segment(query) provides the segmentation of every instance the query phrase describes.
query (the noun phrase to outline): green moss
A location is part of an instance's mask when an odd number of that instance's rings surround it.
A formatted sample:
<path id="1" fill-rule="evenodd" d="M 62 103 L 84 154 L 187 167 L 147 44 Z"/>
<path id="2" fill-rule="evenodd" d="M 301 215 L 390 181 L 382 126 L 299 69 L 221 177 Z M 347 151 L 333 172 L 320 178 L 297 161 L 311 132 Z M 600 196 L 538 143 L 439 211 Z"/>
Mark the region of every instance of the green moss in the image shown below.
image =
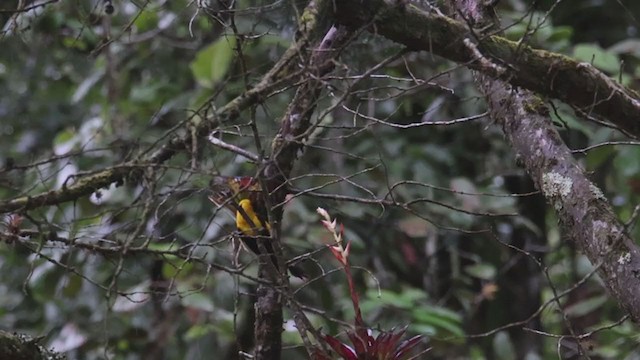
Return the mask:
<path id="1" fill-rule="evenodd" d="M 302 14 L 300 18 L 299 25 L 300 31 L 305 32 L 309 31 L 311 29 L 315 26 L 317 13 L 315 11 L 307 10 Z"/>
<path id="2" fill-rule="evenodd" d="M 529 96 L 524 104 L 525 111 L 529 113 L 533 113 L 537 114 L 546 115 L 548 114 L 548 109 L 544 101 L 540 97 L 536 96 Z"/>

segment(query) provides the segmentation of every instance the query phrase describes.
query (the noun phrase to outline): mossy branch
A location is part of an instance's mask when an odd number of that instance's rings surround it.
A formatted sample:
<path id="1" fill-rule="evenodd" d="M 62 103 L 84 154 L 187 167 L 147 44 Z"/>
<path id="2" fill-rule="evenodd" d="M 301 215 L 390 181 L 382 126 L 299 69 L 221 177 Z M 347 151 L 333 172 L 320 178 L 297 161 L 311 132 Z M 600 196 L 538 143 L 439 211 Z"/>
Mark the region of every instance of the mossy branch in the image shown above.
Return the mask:
<path id="1" fill-rule="evenodd" d="M 230 121 L 238 117 L 242 111 L 261 101 L 274 91 L 288 84 L 294 83 L 301 75 L 302 71 L 292 71 L 295 67 L 297 58 L 301 50 L 301 44 L 294 41 L 278 61 L 263 77 L 258 83 L 201 121 L 184 121 L 195 130 L 189 131 L 182 135 L 176 134 L 163 144 L 159 149 L 142 159 L 121 164 L 101 170 L 87 176 L 80 177 L 71 185 L 58 189 L 31 195 L 20 196 L 9 200 L 0 201 L 0 213 L 19 212 L 76 200 L 90 195 L 101 188 L 107 188 L 114 183 L 122 183 L 130 176 L 132 171 L 139 171 L 145 168 L 158 166 L 169 160 L 177 153 L 185 151 L 190 148 L 193 136 L 204 138 L 221 123 Z"/>
<path id="2" fill-rule="evenodd" d="M 424 50 L 506 81 L 513 85 L 525 88 L 545 96 L 558 99 L 570 105 L 580 112 L 604 119 L 634 137 L 640 138 L 640 94 L 621 85 L 589 64 L 577 61 L 564 55 L 537 49 L 495 35 L 478 37 L 467 24 L 436 13 L 430 13 L 411 5 L 406 5 L 395 0 L 370 0 L 365 7 L 360 0 L 344 0 L 336 2 L 334 15 L 340 23 L 353 27 L 365 27 L 371 32 L 405 45 L 412 50 Z M 476 45 L 469 47 L 469 41 Z"/>
<path id="3" fill-rule="evenodd" d="M 478 74 L 475 79 L 476 84 L 487 99 L 492 118 L 502 126 L 505 135 L 514 151 L 523 161 L 525 169 L 546 199 L 554 208 L 561 222 L 566 236 L 577 244 L 597 270 L 610 294 L 624 310 L 628 312 L 635 321 L 640 321 L 640 249 L 627 233 L 624 225 L 619 221 L 605 196 L 599 188 L 588 179 L 584 171 L 554 127 L 546 107 L 541 105 L 540 99 L 530 91 L 514 88 L 504 81 L 495 79 L 483 74 Z M 475 4 L 474 10 L 481 8 L 482 4 L 477 0 L 471 0 L 467 2 L 459 1 L 459 10 L 474 23 L 486 22 L 489 15 L 469 10 L 470 5 Z"/>
<path id="4" fill-rule="evenodd" d="M 13 334 L 0 330 L 0 359 L 23 360 L 63 360 L 67 358 L 64 355 L 58 354 L 46 349 L 40 344 L 38 339 L 31 339 L 22 335 Z"/>

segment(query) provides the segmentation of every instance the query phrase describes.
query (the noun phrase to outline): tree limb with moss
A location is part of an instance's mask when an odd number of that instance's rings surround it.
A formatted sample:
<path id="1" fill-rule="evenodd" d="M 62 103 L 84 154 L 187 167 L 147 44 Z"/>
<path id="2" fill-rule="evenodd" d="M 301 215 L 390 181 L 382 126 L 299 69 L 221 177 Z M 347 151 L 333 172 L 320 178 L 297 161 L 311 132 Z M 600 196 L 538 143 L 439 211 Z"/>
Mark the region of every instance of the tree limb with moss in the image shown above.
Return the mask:
<path id="1" fill-rule="evenodd" d="M 393 0 L 370 0 L 365 7 L 360 0 L 337 1 L 334 15 L 340 23 L 357 28 L 365 28 L 370 32 L 387 38 L 416 51 L 427 51 L 491 76 L 506 81 L 512 85 L 528 89 L 542 96 L 561 100 L 575 109 L 580 115 L 593 116 L 620 129 L 630 136 L 640 139 L 640 94 L 618 83 L 588 63 L 577 61 L 565 55 L 531 47 L 490 33 L 482 33 L 465 23 L 434 12 L 428 12 L 413 5 Z"/>
<path id="2" fill-rule="evenodd" d="M 635 321 L 640 321 L 640 250 L 615 214 L 608 201 L 599 188 L 588 179 L 585 171 L 562 140 L 552 122 L 548 110 L 539 97 L 530 91 L 512 86 L 507 82 L 493 78 L 482 73 L 476 73 L 476 84 L 487 100 L 492 118 L 501 126 L 508 141 L 534 182 L 557 213 L 566 237 L 574 242 L 584 253 L 598 272 L 610 294 Z M 456 0 L 456 8 L 473 24 L 492 24 L 489 15 L 492 9 L 475 0 Z"/>

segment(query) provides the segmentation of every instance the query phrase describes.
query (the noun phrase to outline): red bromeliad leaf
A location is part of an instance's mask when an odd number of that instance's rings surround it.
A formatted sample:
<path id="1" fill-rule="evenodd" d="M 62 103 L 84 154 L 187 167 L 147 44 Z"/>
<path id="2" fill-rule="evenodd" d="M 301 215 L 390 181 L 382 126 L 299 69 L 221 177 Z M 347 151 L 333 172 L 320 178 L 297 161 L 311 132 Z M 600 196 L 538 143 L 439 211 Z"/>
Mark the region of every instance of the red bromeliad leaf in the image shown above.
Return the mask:
<path id="1" fill-rule="evenodd" d="M 392 360 L 396 358 L 393 357 L 398 347 L 400 338 L 405 334 L 406 327 L 398 331 L 382 332 L 378 335 L 370 346 L 368 355 L 372 356 L 376 359 Z"/>
<path id="2" fill-rule="evenodd" d="M 383 341 L 379 341 L 384 339 L 380 336 L 384 333 L 380 333 L 374 340 L 368 350 L 368 355 L 373 356 L 377 359 L 384 359 L 383 354 L 381 351 L 384 346 Z"/>
<path id="3" fill-rule="evenodd" d="M 422 338 L 422 335 L 417 335 L 415 336 L 402 342 L 397 348 L 394 355 L 393 359 L 395 360 L 399 360 L 403 359 L 405 355 L 421 342 Z"/>
<path id="4" fill-rule="evenodd" d="M 364 327 L 358 327 L 355 331 L 351 331 L 347 332 L 348 337 L 354 346 L 356 354 L 361 355 L 370 354 L 371 349 L 375 341 L 373 337 L 369 334 L 369 330 Z"/>
<path id="5" fill-rule="evenodd" d="M 405 327 L 397 331 L 394 330 L 386 334 L 387 336 L 384 337 L 385 342 L 384 353 L 384 359 L 390 359 L 396 360 L 395 354 L 400 344 L 400 340 L 404 335 L 406 331 L 406 327 Z"/>
<path id="6" fill-rule="evenodd" d="M 348 331 L 347 335 L 354 347 L 352 348 L 342 342 L 336 338 L 329 335 L 324 335 L 323 337 L 326 343 L 344 360 L 401 360 L 405 359 L 409 352 L 419 344 L 423 338 L 421 334 L 404 341 L 400 341 L 406 332 L 406 326 L 404 328 L 387 332 L 382 332 L 375 338 L 370 335 L 370 329 L 362 328 L 352 331 Z M 327 356 L 317 351 L 313 360 L 330 360 Z"/>
<path id="7" fill-rule="evenodd" d="M 395 348 L 395 344 L 391 343 L 392 335 L 393 334 L 384 332 L 379 334 L 375 341 L 375 345 L 374 345 L 376 356 L 377 354 L 378 359 L 387 359 L 392 350 Z"/>
<path id="8" fill-rule="evenodd" d="M 360 354 L 362 355 L 366 353 L 366 345 L 365 341 L 352 332 L 348 332 L 347 335 L 349 338 L 354 347 L 356 354 Z"/>
<path id="9" fill-rule="evenodd" d="M 400 340 L 404 335 L 406 331 L 407 327 L 406 326 L 401 329 L 397 331 L 395 331 L 395 330 L 390 333 L 390 337 L 389 342 L 390 347 L 389 351 L 391 351 L 397 349 Z"/>
<path id="10" fill-rule="evenodd" d="M 348 346 L 344 344 L 334 337 L 329 335 L 324 335 L 323 337 L 326 343 L 339 355 L 345 360 L 358 360 L 356 353 L 353 349 Z"/>
<path id="11" fill-rule="evenodd" d="M 315 360 L 333 360 L 321 350 L 317 348 L 314 350 L 312 359 Z"/>

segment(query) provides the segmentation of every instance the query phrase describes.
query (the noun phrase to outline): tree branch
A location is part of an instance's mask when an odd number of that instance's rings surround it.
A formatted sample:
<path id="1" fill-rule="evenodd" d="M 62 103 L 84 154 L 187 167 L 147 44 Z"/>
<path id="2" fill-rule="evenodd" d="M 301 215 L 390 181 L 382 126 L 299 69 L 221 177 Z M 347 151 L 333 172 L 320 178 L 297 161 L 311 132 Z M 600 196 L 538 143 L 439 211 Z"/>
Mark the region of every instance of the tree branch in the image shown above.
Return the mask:
<path id="1" fill-rule="evenodd" d="M 345 0 L 336 2 L 335 16 L 339 22 L 352 27 L 366 27 L 368 31 L 375 33 L 407 46 L 413 50 L 425 50 L 459 63 L 464 63 L 469 67 L 510 83 L 562 101 L 584 113 L 603 118 L 635 137 L 640 139 L 640 94 L 619 84 L 589 64 L 576 61 L 564 55 L 536 49 L 511 41 L 499 36 L 485 36 L 480 39 L 465 23 L 434 13 L 430 13 L 411 5 L 403 5 L 395 0 L 370 0 L 365 7 L 360 0 Z M 468 46 L 464 40 L 476 42 L 476 47 Z"/>
<path id="2" fill-rule="evenodd" d="M 288 179 L 298 154 L 303 148 L 303 137 L 312 125 L 311 118 L 324 86 L 323 76 L 334 70 L 334 59 L 352 34 L 343 26 L 330 28 L 316 49 L 302 48 L 300 55 L 304 62 L 305 80 L 298 88 L 294 97 L 281 121 L 281 127 L 271 146 L 272 154 L 261 172 L 261 178 L 265 188 L 269 190 L 269 196 L 265 199 L 269 213 L 269 221 L 272 226 L 272 243 L 279 262 L 279 269 L 286 269 L 282 255 L 282 249 L 279 239 L 282 207 L 270 205 L 284 203 Z M 310 356 L 313 346 L 308 337 L 307 332 L 318 335 L 294 299 L 288 288 L 285 274 L 279 279 L 274 279 L 279 287 L 264 285 L 258 287 L 258 300 L 256 304 L 256 340 L 257 344 L 280 337 L 282 325 L 282 310 L 283 302 L 293 310 L 296 325 Z M 310 3 L 301 18 L 300 28 L 309 34 L 309 28 L 321 28 L 318 24 L 322 18 L 319 14 L 325 13 L 332 2 L 324 0 Z M 256 359 L 273 359 L 277 358 L 272 349 L 256 346 Z M 268 276 L 266 267 L 261 263 L 261 274 Z"/>
<path id="3" fill-rule="evenodd" d="M 283 211 L 281 206 L 271 206 L 275 204 L 282 204 L 285 200 L 288 178 L 298 153 L 302 148 L 302 136 L 311 126 L 311 117 L 323 88 L 322 77 L 334 69 L 333 59 L 345 44 L 350 33 L 346 31 L 346 27 L 333 27 L 329 30 L 316 48 L 311 49 L 310 46 L 324 27 L 322 24 L 332 2 L 325 0 L 310 1 L 299 20 L 300 46 L 298 56 L 302 63 L 304 81 L 297 90 L 281 122 L 281 128 L 272 143 L 271 156 L 262 169 L 259 178 L 265 191 L 265 201 L 271 226 L 272 244 L 279 263 L 278 269 L 286 269 L 283 259 L 283 253 L 280 241 L 280 227 Z M 283 301 L 293 310 L 293 317 L 310 357 L 313 345 L 308 338 L 307 332 L 317 333 L 295 301 L 289 289 L 286 274 L 270 274 L 268 266 L 261 260 L 259 273 L 261 278 L 273 280 L 273 284 L 259 284 L 257 291 L 257 300 L 255 304 L 256 318 L 255 330 L 256 344 L 255 359 L 280 359 L 281 337 L 283 318 Z"/>
<path id="4" fill-rule="evenodd" d="M 98 171 L 88 176 L 81 177 L 73 184 L 62 188 L 33 195 L 21 196 L 0 202 L 0 214 L 18 211 L 25 211 L 75 200 L 89 195 L 102 188 L 108 188 L 113 183 L 123 183 L 127 179 L 136 179 L 139 172 L 148 167 L 153 167 L 168 161 L 177 153 L 190 149 L 193 135 L 199 138 L 206 138 L 219 124 L 231 121 L 239 116 L 242 111 L 261 101 L 275 90 L 294 82 L 301 76 L 301 71 L 293 71 L 301 46 L 301 42 L 293 42 L 274 66 L 263 77 L 260 82 L 247 91 L 238 96 L 201 121 L 184 120 L 184 126 L 193 128 L 193 131 L 186 131 L 184 135 L 174 135 L 157 150 L 141 160 L 131 161 Z"/>
<path id="5" fill-rule="evenodd" d="M 487 99 L 492 117 L 501 125 L 507 139 L 518 156 L 523 160 L 525 168 L 545 197 L 554 207 L 568 237 L 580 247 L 592 264 L 598 265 L 598 273 L 612 296 L 624 310 L 629 312 L 635 321 L 640 321 L 640 250 L 626 232 L 624 226 L 616 217 L 610 205 L 600 189 L 587 178 L 584 171 L 563 142 L 551 121 L 548 110 L 543 101 L 530 91 L 512 87 L 503 81 L 493 79 L 484 74 L 476 74 L 476 84 Z M 468 0 L 457 0 L 460 5 L 460 10 L 473 23 L 487 22 L 487 15 L 472 12 L 465 7 Z"/>

